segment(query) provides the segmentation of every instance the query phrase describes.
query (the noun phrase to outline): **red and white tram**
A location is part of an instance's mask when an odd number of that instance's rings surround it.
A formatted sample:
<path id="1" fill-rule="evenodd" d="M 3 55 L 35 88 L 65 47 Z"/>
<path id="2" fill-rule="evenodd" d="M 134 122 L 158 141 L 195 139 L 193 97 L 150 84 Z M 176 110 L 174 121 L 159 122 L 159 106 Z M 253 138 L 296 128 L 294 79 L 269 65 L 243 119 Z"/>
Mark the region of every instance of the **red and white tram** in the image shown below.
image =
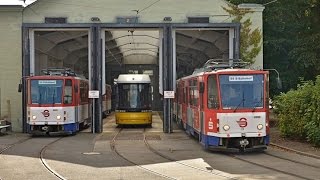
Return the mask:
<path id="1" fill-rule="evenodd" d="M 215 64 L 213 65 L 208 61 L 203 71 L 195 73 L 192 75 L 177 80 L 177 89 L 173 109 L 174 118 L 188 133 L 199 138 L 200 143 L 207 149 L 216 150 L 238 151 L 261 150 L 266 149 L 269 142 L 269 111 L 268 98 L 269 75 L 268 71 L 233 68 L 229 66 Z"/>
<path id="2" fill-rule="evenodd" d="M 91 117 L 90 104 L 88 96 L 89 86 L 88 80 L 79 77 L 69 69 L 50 69 L 45 72 L 45 75 L 39 76 L 33 76 L 26 78 L 27 84 L 27 117 L 28 133 L 33 134 L 73 134 L 85 127 L 91 124 Z M 107 105 L 111 104 L 111 93 L 111 89 L 110 85 L 106 85 L 107 92 L 103 97 L 103 111 L 109 112 L 112 108 Z"/>

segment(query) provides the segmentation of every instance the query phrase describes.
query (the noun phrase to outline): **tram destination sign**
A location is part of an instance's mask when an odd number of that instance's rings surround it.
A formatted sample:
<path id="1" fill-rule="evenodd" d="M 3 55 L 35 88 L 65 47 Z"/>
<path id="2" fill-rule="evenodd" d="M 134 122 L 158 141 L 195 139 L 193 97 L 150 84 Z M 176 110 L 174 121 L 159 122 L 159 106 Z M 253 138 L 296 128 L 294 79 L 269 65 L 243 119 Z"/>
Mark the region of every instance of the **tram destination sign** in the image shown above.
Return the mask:
<path id="1" fill-rule="evenodd" d="M 253 81 L 253 76 L 229 76 L 229 81 Z"/>
<path id="2" fill-rule="evenodd" d="M 56 80 L 40 80 L 39 79 L 38 84 L 42 84 L 40 85 L 45 84 L 56 84 Z"/>

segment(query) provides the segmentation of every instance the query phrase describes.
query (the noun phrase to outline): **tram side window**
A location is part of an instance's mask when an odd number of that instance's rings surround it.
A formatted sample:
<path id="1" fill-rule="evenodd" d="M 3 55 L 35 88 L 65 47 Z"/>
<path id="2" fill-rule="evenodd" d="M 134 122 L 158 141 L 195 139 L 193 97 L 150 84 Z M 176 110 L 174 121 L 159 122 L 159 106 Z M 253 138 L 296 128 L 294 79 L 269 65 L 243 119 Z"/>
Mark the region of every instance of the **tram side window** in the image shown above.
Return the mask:
<path id="1" fill-rule="evenodd" d="M 71 104 L 72 102 L 72 80 L 68 79 L 65 81 L 64 92 L 64 104 Z"/>
<path id="2" fill-rule="evenodd" d="M 84 82 L 81 81 L 80 84 L 80 99 L 81 103 L 85 103 L 88 102 L 88 85 Z"/>
<path id="3" fill-rule="evenodd" d="M 184 94 L 185 96 L 184 91 L 184 87 L 180 86 L 178 88 L 178 102 L 180 103 L 184 103 Z"/>
<path id="4" fill-rule="evenodd" d="M 194 97 L 193 102 L 195 106 L 198 106 L 199 98 L 198 82 L 197 80 L 196 80 L 193 81 L 193 84 L 194 88 L 193 86 Z"/>
<path id="5" fill-rule="evenodd" d="M 218 91 L 216 77 L 215 75 L 212 75 L 208 77 L 208 108 L 213 109 L 219 109 L 219 108 Z"/>
<path id="6" fill-rule="evenodd" d="M 190 97 L 189 101 L 190 105 L 197 106 L 198 104 L 198 98 L 199 98 L 197 86 L 197 80 L 190 80 L 189 83 L 190 86 L 189 91 L 189 99 Z"/>
<path id="7" fill-rule="evenodd" d="M 184 104 L 187 103 L 187 88 L 185 87 L 183 87 L 183 102 Z"/>
<path id="8" fill-rule="evenodd" d="M 267 89 L 265 97 L 265 107 L 268 108 L 269 108 L 269 92 Z M 266 88 L 270 89 L 269 88 L 269 77 L 268 79 L 267 75 L 265 75 L 266 83 Z"/>
<path id="9" fill-rule="evenodd" d="M 190 80 L 189 83 L 189 104 L 192 105 L 193 105 L 193 93 L 192 84 L 192 80 Z"/>

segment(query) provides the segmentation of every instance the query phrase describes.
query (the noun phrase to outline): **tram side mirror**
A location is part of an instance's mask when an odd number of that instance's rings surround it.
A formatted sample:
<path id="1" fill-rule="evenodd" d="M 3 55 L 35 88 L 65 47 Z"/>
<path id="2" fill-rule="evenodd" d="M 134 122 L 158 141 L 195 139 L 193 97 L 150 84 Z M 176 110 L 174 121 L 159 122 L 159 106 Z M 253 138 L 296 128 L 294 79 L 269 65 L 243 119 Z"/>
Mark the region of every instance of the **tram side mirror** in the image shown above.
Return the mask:
<path id="1" fill-rule="evenodd" d="M 282 89 L 282 82 L 280 78 L 281 77 L 277 77 L 276 79 L 277 87 L 278 89 Z"/>
<path id="2" fill-rule="evenodd" d="M 18 86 L 18 92 L 22 92 L 22 85 L 21 82 Z"/>
<path id="3" fill-rule="evenodd" d="M 205 87 L 204 82 L 200 82 L 200 87 L 199 91 L 200 93 L 204 93 L 204 91 Z"/>

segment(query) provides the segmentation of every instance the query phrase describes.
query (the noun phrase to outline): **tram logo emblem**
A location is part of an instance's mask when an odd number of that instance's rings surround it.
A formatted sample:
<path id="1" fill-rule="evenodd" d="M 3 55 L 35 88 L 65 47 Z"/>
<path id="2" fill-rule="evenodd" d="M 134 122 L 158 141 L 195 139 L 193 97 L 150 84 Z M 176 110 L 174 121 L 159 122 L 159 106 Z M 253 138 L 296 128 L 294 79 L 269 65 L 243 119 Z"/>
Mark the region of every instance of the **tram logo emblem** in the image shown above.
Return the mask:
<path id="1" fill-rule="evenodd" d="M 44 110 L 42 113 L 44 117 L 49 117 L 50 115 L 49 110 Z"/>
<path id="2" fill-rule="evenodd" d="M 247 119 L 245 118 L 240 118 L 239 122 L 238 120 L 237 122 L 241 128 L 243 128 L 247 126 Z"/>

